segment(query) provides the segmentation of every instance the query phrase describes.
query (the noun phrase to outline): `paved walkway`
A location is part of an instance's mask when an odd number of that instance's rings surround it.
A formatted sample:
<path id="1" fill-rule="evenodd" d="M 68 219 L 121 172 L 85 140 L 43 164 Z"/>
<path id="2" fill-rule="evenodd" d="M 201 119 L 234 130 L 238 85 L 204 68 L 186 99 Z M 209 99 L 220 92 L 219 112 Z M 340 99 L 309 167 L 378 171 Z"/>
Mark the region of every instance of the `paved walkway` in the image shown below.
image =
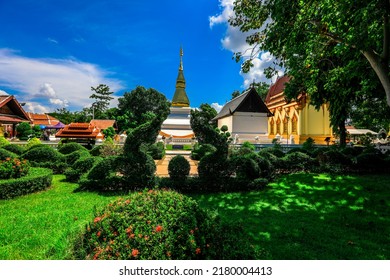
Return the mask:
<path id="1" fill-rule="evenodd" d="M 164 158 L 160 160 L 155 160 L 156 166 L 156 175 L 162 177 L 169 177 L 168 168 L 169 161 L 176 155 L 174 154 L 166 154 Z M 192 160 L 188 154 L 183 154 L 184 157 L 189 161 L 190 165 L 190 176 L 198 175 L 197 170 L 198 161 L 196 161 Z"/>

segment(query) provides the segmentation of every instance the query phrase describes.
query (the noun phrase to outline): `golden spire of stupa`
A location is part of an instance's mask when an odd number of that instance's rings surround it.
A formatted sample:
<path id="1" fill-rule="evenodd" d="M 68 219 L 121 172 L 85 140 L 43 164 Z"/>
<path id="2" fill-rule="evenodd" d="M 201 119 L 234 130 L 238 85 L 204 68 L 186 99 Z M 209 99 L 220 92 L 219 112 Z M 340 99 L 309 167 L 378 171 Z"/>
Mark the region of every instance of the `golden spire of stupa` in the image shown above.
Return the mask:
<path id="1" fill-rule="evenodd" d="M 173 97 L 172 104 L 173 107 L 189 107 L 189 100 L 188 98 L 185 90 L 186 84 L 183 72 L 183 64 L 182 60 L 183 54 L 183 50 L 181 46 L 180 51 L 180 60 L 179 71 L 176 82 L 176 89 Z"/>

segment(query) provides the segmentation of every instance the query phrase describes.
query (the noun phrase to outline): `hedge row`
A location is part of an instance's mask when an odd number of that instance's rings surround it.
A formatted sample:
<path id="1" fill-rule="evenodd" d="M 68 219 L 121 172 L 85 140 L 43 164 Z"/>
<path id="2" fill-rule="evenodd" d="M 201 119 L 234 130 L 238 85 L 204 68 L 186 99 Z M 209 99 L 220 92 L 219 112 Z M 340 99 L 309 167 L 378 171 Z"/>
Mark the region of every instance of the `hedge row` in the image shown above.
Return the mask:
<path id="1" fill-rule="evenodd" d="M 7 199 L 47 189 L 51 186 L 53 175 L 53 171 L 49 169 L 41 168 L 30 168 L 28 175 L 20 178 L 14 179 L 0 180 L 0 199 Z"/>

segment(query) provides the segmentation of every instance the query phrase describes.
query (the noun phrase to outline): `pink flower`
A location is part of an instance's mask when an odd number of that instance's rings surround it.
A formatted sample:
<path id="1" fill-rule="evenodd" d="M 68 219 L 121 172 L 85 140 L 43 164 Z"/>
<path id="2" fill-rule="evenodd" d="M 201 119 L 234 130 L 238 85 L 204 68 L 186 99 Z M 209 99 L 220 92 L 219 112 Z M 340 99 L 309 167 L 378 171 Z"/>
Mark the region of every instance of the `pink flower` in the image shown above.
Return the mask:
<path id="1" fill-rule="evenodd" d="M 100 221 L 101 221 L 102 218 L 101 217 L 97 217 L 94 219 L 94 223 L 96 223 Z"/>

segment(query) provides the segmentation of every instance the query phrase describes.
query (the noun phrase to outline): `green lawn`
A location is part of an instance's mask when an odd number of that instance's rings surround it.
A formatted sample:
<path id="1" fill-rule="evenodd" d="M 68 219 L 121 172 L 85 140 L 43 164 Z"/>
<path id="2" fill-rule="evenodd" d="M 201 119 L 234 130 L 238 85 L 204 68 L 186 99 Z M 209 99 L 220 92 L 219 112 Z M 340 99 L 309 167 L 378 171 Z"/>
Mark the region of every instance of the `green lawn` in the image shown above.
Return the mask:
<path id="1" fill-rule="evenodd" d="M 264 258 L 279 259 L 390 259 L 390 197 L 389 193 L 390 183 L 390 176 L 341 176 L 331 177 L 326 175 L 294 174 L 282 177 L 265 191 L 241 193 L 198 195 L 192 196 L 204 207 L 216 210 L 227 219 L 241 221 L 254 240 L 255 246 L 262 250 Z M 103 207 L 118 196 L 105 196 L 94 193 L 82 192 L 72 192 L 77 188 L 77 184 L 63 182 L 64 176 L 55 175 L 52 189 L 10 200 L 0 200 L 0 259 L 65 259 L 72 258 L 72 242 L 88 221 L 92 220 L 95 207 Z"/>
<path id="2" fill-rule="evenodd" d="M 304 174 L 292 174 L 281 178 L 276 182 L 271 184 L 268 190 L 261 192 L 237 193 L 210 195 L 200 195 L 194 196 L 201 206 L 217 210 L 222 216 L 243 222 L 245 228 L 252 236 L 257 247 L 263 251 L 264 258 L 277 259 L 390 259 L 390 176 L 335 176 Z"/>
<path id="3" fill-rule="evenodd" d="M 32 259 L 36 260 L 45 259 L 66 259 L 71 258 L 71 252 L 72 242 L 79 232 L 84 228 L 86 223 L 92 220 L 94 211 L 94 207 L 103 207 L 116 197 L 102 196 L 94 193 L 80 192 L 73 192 L 79 185 L 61 181 L 66 177 L 62 175 L 54 175 L 53 188 L 42 192 L 28 195 L 10 200 L 0 200 L 0 259 Z"/>

